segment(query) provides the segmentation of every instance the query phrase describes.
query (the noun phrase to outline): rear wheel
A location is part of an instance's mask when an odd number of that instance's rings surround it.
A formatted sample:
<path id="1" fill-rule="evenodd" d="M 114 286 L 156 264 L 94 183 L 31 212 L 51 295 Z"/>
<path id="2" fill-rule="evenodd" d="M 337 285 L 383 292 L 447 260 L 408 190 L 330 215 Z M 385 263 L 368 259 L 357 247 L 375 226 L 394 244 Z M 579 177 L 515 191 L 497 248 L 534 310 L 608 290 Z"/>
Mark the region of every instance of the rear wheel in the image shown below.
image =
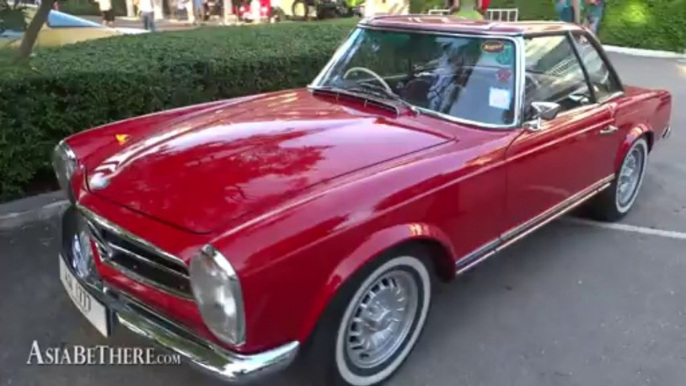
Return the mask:
<path id="1" fill-rule="evenodd" d="M 399 253 L 373 262 L 358 273 L 345 285 L 332 303 L 310 339 L 304 360 L 313 364 L 307 366 L 309 376 L 313 368 L 320 367 L 319 384 L 332 385 L 365 386 L 378 384 L 390 378 L 409 355 L 423 329 L 430 305 L 431 293 L 430 259 L 422 248 L 407 248 Z M 325 357 L 325 365 L 320 364 Z"/>
<path id="2" fill-rule="evenodd" d="M 648 159 L 648 144 L 645 138 L 641 137 L 634 142 L 625 156 L 617 174 L 610 187 L 596 196 L 590 204 L 588 214 L 593 218 L 598 220 L 611 222 L 620 220 L 630 211 L 636 200 L 643 181 Z"/>

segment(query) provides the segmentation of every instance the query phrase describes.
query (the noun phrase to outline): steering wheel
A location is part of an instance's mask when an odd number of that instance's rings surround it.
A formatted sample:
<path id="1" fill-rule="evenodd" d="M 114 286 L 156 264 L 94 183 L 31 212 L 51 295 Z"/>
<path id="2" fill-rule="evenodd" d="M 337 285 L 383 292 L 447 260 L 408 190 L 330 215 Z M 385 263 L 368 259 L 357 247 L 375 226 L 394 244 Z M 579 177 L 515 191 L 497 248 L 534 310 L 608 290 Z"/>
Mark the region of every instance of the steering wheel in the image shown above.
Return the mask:
<path id="1" fill-rule="evenodd" d="M 363 67 L 353 67 L 348 69 L 343 76 L 343 79 L 347 79 L 348 75 L 354 72 L 362 72 L 367 74 L 371 76 L 381 83 L 385 90 L 391 94 L 395 94 L 391 88 L 385 80 L 379 75 L 373 71 L 367 68 Z"/>

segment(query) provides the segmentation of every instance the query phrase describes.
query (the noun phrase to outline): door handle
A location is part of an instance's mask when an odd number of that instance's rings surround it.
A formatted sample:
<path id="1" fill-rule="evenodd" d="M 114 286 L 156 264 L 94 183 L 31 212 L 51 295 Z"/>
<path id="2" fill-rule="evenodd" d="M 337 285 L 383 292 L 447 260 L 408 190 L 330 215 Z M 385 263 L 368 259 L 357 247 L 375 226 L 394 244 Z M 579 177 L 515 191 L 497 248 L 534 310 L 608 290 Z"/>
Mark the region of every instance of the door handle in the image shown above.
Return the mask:
<path id="1" fill-rule="evenodd" d="M 603 135 L 608 135 L 616 132 L 619 130 L 616 126 L 612 125 L 610 125 L 600 130 L 600 134 Z"/>

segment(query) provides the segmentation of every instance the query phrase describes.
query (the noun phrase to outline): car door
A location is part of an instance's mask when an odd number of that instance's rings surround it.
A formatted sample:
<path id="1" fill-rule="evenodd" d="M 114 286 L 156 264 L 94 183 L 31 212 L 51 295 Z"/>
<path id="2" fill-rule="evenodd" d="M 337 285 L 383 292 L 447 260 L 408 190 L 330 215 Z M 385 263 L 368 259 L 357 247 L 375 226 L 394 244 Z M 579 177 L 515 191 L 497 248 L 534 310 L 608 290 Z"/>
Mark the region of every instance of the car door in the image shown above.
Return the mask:
<path id="1" fill-rule="evenodd" d="M 603 150 L 595 143 L 598 132 L 612 123 L 610 109 L 603 105 L 596 103 L 570 35 L 566 33 L 525 37 L 524 50 L 525 62 L 524 121 L 534 119 L 531 102 L 553 102 L 560 105 L 560 112 L 554 119 L 541 122 L 540 128 L 535 131 L 522 127 L 520 134 L 509 147 L 507 153 L 507 229 L 505 238 L 515 235 L 556 213 L 608 177 L 609 173 L 595 164 L 603 157 Z"/>
<path id="2" fill-rule="evenodd" d="M 610 112 L 612 121 L 608 126 L 598 128 L 594 136 L 594 146 L 598 147 L 594 154 L 598 157 L 591 163 L 597 170 L 598 175 L 609 175 L 615 172 L 615 163 L 618 152 L 634 121 L 634 109 L 623 108 L 624 94 L 622 85 L 612 66 L 600 49 L 597 41 L 584 31 L 577 31 L 572 34 L 574 44 L 588 78 L 589 83 L 597 103 L 607 106 Z"/>

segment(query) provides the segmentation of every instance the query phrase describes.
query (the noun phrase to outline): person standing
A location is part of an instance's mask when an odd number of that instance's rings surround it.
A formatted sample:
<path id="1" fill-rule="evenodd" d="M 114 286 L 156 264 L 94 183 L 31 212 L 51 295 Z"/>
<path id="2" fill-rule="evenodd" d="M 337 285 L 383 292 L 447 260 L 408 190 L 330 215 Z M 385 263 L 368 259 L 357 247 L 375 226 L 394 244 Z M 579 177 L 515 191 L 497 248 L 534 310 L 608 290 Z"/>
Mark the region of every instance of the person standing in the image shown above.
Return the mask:
<path id="1" fill-rule="evenodd" d="M 472 20 L 484 20 L 483 11 L 480 6 L 481 0 L 455 0 L 450 10 L 450 14 L 457 16 L 461 18 Z"/>
<path id="2" fill-rule="evenodd" d="M 205 16 L 204 7 L 204 1 L 202 0 L 193 0 L 194 22 L 194 24 L 200 23 L 201 25 L 205 20 L 204 14 Z"/>
<path id="3" fill-rule="evenodd" d="M 144 29 L 155 33 L 156 29 L 154 14 L 154 7 L 153 0 L 137 0 L 135 3 L 138 8 L 139 13 L 143 23 Z"/>
<path id="4" fill-rule="evenodd" d="M 572 0 L 555 0 L 555 9 L 558 15 L 559 21 L 570 22 L 574 22 L 574 10 L 572 4 Z"/>
<path id="5" fill-rule="evenodd" d="M 186 11 L 186 4 L 187 0 L 178 0 L 176 6 L 176 10 L 175 15 L 177 20 L 188 19 L 188 15 L 184 15 Z M 186 17 L 181 17 L 184 16 Z"/>
<path id="6" fill-rule="evenodd" d="M 99 8 L 101 12 L 102 16 L 102 25 L 104 26 L 113 27 L 114 23 L 114 14 L 112 8 L 112 4 L 111 0 L 98 0 Z"/>
<path id="7" fill-rule="evenodd" d="M 587 4 L 584 8 L 584 25 L 588 28 L 596 35 L 598 31 L 599 24 L 602 18 L 604 9 L 604 0 L 587 0 Z"/>

